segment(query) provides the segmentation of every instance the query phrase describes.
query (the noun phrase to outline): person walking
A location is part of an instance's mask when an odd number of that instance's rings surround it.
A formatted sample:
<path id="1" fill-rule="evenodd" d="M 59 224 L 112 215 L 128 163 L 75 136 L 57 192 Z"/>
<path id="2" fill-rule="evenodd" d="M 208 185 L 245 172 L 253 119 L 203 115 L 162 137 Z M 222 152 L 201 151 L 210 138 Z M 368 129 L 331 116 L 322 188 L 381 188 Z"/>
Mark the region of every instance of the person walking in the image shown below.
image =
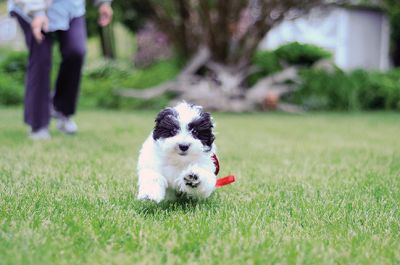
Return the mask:
<path id="1" fill-rule="evenodd" d="M 24 116 L 24 120 L 30 127 L 29 137 L 34 140 L 51 139 L 48 128 L 51 116 L 57 120 L 57 128 L 64 133 L 73 134 L 77 132 L 78 128 L 72 117 L 76 111 L 81 75 L 86 49 L 85 0 L 8 0 L 8 7 L 11 15 L 16 17 L 23 31 L 29 52 L 28 64 L 25 81 Z M 62 60 L 60 65 L 53 96 L 50 92 L 50 76 L 52 60 L 52 45 L 55 40 L 58 40 Z M 99 25 L 103 27 L 108 25 L 111 21 L 113 13 L 111 6 L 111 0 L 95 0 L 93 4 L 99 8 Z"/>

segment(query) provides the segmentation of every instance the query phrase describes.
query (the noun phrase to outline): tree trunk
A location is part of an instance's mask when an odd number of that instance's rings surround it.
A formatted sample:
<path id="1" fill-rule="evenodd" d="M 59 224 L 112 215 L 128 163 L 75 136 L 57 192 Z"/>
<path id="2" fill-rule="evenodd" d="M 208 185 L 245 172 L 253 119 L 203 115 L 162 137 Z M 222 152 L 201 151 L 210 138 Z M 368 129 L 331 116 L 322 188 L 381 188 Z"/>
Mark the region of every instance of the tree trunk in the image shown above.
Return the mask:
<path id="1" fill-rule="evenodd" d="M 176 79 L 154 87 L 143 90 L 139 89 L 120 89 L 115 92 L 121 96 L 134 98 L 149 99 L 160 96 L 167 92 L 174 92 L 177 96 L 172 100 L 171 104 L 183 100 L 200 105 L 209 110 L 240 112 L 247 111 L 281 109 L 296 111 L 301 110 L 298 107 L 286 105 L 282 106 L 278 99 L 285 93 L 289 93 L 294 90 L 294 86 L 287 83 L 293 84 L 298 82 L 297 69 L 293 67 L 286 69 L 279 73 L 267 77 L 260 80 L 252 88 L 244 88 L 243 82 L 251 72 L 246 68 L 240 71 L 232 71 L 232 68 L 215 62 L 211 60 L 211 54 L 207 48 L 202 48 L 198 52 L 181 72 Z M 196 74 L 201 67 L 207 69 L 207 73 L 204 77 Z"/>

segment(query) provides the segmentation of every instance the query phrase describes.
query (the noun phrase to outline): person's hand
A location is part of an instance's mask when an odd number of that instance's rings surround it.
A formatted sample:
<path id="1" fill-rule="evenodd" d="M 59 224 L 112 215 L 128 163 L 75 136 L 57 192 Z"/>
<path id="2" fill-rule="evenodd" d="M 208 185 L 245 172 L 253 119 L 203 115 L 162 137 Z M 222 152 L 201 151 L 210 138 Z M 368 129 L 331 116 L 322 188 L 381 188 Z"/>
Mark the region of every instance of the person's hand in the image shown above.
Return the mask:
<path id="1" fill-rule="evenodd" d="M 113 14 L 113 12 L 112 8 L 109 3 L 104 3 L 99 6 L 99 16 L 98 23 L 101 27 L 105 27 L 106 26 L 111 22 Z"/>
<path id="2" fill-rule="evenodd" d="M 31 26 L 32 32 L 35 39 L 38 43 L 41 43 L 44 39 L 45 37 L 43 33 L 41 32 L 47 32 L 48 30 L 48 23 L 49 25 L 48 17 L 44 15 L 39 15 L 41 16 L 37 16 L 32 19 Z"/>

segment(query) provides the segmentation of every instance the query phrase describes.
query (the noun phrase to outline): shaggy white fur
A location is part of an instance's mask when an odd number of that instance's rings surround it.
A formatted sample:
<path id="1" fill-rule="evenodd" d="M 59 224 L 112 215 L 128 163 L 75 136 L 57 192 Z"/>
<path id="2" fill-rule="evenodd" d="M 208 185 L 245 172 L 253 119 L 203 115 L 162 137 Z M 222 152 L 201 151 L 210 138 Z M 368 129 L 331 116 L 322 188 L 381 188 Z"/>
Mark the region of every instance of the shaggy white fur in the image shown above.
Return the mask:
<path id="1" fill-rule="evenodd" d="M 186 194 L 187 196 L 200 199 L 209 197 L 215 189 L 216 177 L 214 173 L 216 168 L 211 157 L 216 151 L 216 147 L 213 140 L 205 145 L 205 139 L 198 136 L 197 130 L 205 130 L 209 121 L 209 134 L 214 138 L 212 131 L 214 127 L 212 119 L 209 115 L 203 122 L 205 111 L 199 106 L 190 105 L 183 101 L 173 108 L 168 108 L 160 113 L 156 120 L 156 128 L 153 130 L 145 141 L 140 151 L 138 162 L 138 181 L 139 189 L 137 198 L 141 200 L 151 200 L 157 202 L 164 200 L 174 200 L 178 194 Z M 162 130 L 163 134 L 162 137 L 157 138 L 155 129 Z M 196 121 L 201 121 L 201 126 L 197 128 L 192 125 Z M 165 112 L 169 115 L 160 115 Z M 175 123 L 174 127 L 170 125 Z"/>

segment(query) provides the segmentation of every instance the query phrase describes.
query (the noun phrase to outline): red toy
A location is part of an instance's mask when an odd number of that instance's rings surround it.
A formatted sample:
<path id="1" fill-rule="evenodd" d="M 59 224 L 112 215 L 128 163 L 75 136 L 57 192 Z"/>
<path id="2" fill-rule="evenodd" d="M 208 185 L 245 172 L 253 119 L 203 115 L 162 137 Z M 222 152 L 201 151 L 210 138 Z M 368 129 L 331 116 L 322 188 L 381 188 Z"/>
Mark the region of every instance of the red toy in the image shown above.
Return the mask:
<path id="1" fill-rule="evenodd" d="M 235 180 L 235 176 L 231 175 L 224 177 L 219 179 L 218 178 L 215 186 L 218 187 L 216 188 L 221 187 L 227 185 L 234 182 Z"/>
<path id="2" fill-rule="evenodd" d="M 224 177 L 219 179 L 218 178 L 215 186 L 217 187 L 221 187 L 232 183 L 236 180 L 235 177 L 236 176 L 231 175 Z M 217 157 L 214 153 L 212 156 L 212 158 L 213 162 L 216 168 L 215 170 L 215 174 L 216 176 L 219 172 L 220 166 L 219 167 L 219 162 Z"/>

